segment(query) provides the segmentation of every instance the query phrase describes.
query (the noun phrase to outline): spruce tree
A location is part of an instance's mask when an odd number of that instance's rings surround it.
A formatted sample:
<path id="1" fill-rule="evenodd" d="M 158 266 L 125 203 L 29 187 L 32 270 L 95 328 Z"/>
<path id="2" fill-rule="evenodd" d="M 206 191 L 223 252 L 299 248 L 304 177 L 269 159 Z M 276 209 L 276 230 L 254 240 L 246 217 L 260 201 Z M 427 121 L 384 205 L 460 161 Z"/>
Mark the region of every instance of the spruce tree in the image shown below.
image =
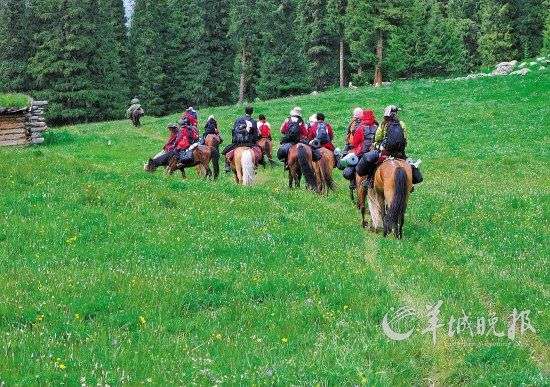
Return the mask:
<path id="1" fill-rule="evenodd" d="M 329 27 L 337 40 L 338 44 L 338 60 L 339 64 L 338 68 L 339 76 L 339 86 L 344 88 L 346 80 L 347 63 L 346 59 L 347 49 L 347 43 L 345 37 L 345 24 L 347 16 L 347 12 L 348 0 L 328 0 L 327 8 L 329 17 L 328 18 Z"/>
<path id="2" fill-rule="evenodd" d="M 546 15 L 544 32 L 543 35 L 543 46 L 541 52 L 544 55 L 550 55 L 550 0 L 545 0 Z"/>
<path id="3" fill-rule="evenodd" d="M 95 21 L 99 10 L 98 2 L 93 0 L 83 2 L 76 0 L 35 0 L 32 5 L 36 8 L 35 17 L 39 19 L 41 29 L 39 33 L 35 35 L 37 48 L 29 62 L 29 70 L 34 78 L 37 91 L 36 96 L 50 101 L 48 112 L 51 120 L 55 122 L 72 122 L 97 120 L 105 118 L 105 114 L 100 107 L 103 96 L 101 86 L 97 84 L 97 78 L 93 71 L 97 68 L 95 60 L 98 54 L 96 41 L 98 37 Z"/>
<path id="4" fill-rule="evenodd" d="M 211 105 L 222 105 L 230 102 L 234 100 L 232 97 L 236 88 L 235 84 L 234 69 L 235 53 L 233 47 L 233 43 L 229 38 L 229 22 L 230 0 L 202 0 L 204 27 L 204 34 L 202 38 L 205 43 L 205 52 L 206 54 L 204 71 L 206 75 L 204 90 L 206 101 Z M 250 23 L 255 22 L 251 19 Z"/>
<path id="5" fill-rule="evenodd" d="M 302 41 L 304 42 L 303 50 L 308 61 L 309 81 L 315 90 L 321 90 L 338 83 L 338 38 L 330 20 L 333 16 L 328 13 L 328 5 L 327 0 L 302 0 L 298 10 L 300 20 L 302 25 L 301 30 Z"/>
<path id="6" fill-rule="evenodd" d="M 235 58 L 235 71 L 239 86 L 238 95 L 238 101 L 242 103 L 246 99 L 253 100 L 256 94 L 255 85 L 258 75 L 258 69 L 257 64 L 261 48 L 260 29 L 265 26 L 261 22 L 261 15 L 258 11 L 255 0 L 232 0 L 230 19 L 230 27 L 229 32 L 234 44 Z"/>
<path id="7" fill-rule="evenodd" d="M 163 13 L 162 8 L 167 6 L 165 1 L 149 0 L 137 0 L 135 6 L 130 32 L 129 41 L 132 59 L 132 66 L 133 90 L 140 99 L 147 114 L 156 115 L 161 115 L 167 112 L 167 98 L 165 89 L 167 82 L 165 70 L 166 51 L 167 47 L 163 32 Z"/>
<path id="8" fill-rule="evenodd" d="M 260 75 L 257 87 L 259 97 L 263 99 L 301 94 L 309 90 L 309 86 L 304 80 L 307 76 L 307 68 L 298 33 L 300 24 L 297 19 L 295 4 L 290 0 L 266 0 L 263 22 L 268 26 L 263 35 L 263 51 L 260 60 Z"/>
<path id="9" fill-rule="evenodd" d="M 514 41 L 512 25 L 512 19 L 510 13 L 510 5 L 507 3 L 502 4 L 493 0 L 484 0 L 480 10 L 480 25 L 479 54 L 483 65 L 493 65 L 498 62 L 511 60 L 516 58 L 518 54 L 514 47 Z"/>
<path id="10" fill-rule="evenodd" d="M 0 90 L 5 91 L 27 91 L 30 87 L 30 82 L 27 71 L 28 61 L 31 54 L 30 46 L 31 42 L 31 33 L 30 10 L 26 2 L 19 0 L 4 0 L 0 2 Z"/>
<path id="11" fill-rule="evenodd" d="M 170 111 L 177 111 L 192 105 L 208 105 L 207 93 L 205 92 L 207 62 L 206 44 L 203 38 L 205 33 L 203 11 L 198 0 L 191 0 L 183 2 L 179 0 L 171 0 L 169 4 L 170 17 L 169 22 L 169 29 L 166 66 L 167 79 L 170 84 L 166 92 L 168 106 Z"/>

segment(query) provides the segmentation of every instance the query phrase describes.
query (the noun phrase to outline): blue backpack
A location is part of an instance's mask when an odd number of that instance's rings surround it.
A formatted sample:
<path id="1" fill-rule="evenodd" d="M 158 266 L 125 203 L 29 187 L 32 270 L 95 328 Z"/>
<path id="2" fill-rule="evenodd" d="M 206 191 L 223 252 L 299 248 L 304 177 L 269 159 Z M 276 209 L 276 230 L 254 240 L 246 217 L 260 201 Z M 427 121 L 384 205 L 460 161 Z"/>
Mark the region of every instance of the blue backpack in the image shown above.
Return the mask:
<path id="1" fill-rule="evenodd" d="M 317 130 L 316 133 L 316 137 L 322 145 L 326 144 L 330 142 L 330 137 L 328 131 L 327 124 L 324 122 L 318 122 Z"/>

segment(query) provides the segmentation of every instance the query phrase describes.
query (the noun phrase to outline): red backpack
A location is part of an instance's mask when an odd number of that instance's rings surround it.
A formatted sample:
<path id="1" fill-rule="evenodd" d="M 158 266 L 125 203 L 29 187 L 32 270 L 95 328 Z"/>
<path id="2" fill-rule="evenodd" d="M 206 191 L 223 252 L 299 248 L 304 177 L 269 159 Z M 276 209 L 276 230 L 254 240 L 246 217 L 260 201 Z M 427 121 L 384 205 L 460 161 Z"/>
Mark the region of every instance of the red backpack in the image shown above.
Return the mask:
<path id="1" fill-rule="evenodd" d="M 265 122 L 260 122 L 259 131 L 261 139 L 262 138 L 269 138 L 271 134 L 270 131 L 269 125 Z"/>

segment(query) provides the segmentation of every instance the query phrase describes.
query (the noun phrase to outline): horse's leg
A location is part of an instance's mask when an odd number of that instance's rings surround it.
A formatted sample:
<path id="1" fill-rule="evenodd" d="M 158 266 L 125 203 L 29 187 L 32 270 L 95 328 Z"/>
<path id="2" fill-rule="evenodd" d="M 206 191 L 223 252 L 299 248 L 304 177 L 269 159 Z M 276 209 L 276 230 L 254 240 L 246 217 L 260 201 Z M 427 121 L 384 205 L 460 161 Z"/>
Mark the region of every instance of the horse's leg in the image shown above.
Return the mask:
<path id="1" fill-rule="evenodd" d="M 186 179 L 185 167 L 184 169 L 183 167 L 181 168 L 180 169 L 182 177 L 182 179 Z"/>
<path id="2" fill-rule="evenodd" d="M 289 185 L 289 189 L 292 189 L 293 188 L 293 184 L 294 178 L 291 170 L 289 168 L 288 175 Z"/>

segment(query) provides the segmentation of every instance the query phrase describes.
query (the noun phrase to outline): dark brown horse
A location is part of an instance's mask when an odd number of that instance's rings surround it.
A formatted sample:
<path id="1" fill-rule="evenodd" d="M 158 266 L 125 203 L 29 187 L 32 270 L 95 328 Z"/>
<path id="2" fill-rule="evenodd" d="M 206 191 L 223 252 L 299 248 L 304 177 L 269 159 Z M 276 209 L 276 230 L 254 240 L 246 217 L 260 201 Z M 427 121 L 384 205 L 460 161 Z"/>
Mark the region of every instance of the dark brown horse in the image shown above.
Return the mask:
<path id="1" fill-rule="evenodd" d="M 185 166 L 181 163 L 177 157 L 173 157 L 169 162 L 166 170 L 169 175 L 173 174 L 175 171 L 180 170 L 181 174 L 184 179 L 186 178 L 185 169 L 194 166 L 199 166 L 205 171 L 204 178 L 213 177 L 213 179 L 217 179 L 219 172 L 219 168 L 216 168 L 217 163 L 214 163 L 214 174 L 209 165 L 211 160 L 212 160 L 216 157 L 215 153 L 217 153 L 217 157 L 219 160 L 219 154 L 216 149 L 205 145 L 198 145 L 193 151 L 194 160 L 192 164 Z"/>
<path id="2" fill-rule="evenodd" d="M 287 161 L 289 173 L 289 188 L 299 187 L 302 175 L 305 177 L 307 188 L 315 192 L 319 192 L 317 181 L 313 165 L 312 152 L 310 146 L 300 143 L 299 143 L 292 146 L 289 151 Z"/>
<path id="3" fill-rule="evenodd" d="M 318 188 L 321 193 L 326 193 L 335 189 L 334 181 L 332 177 L 332 171 L 335 166 L 335 162 L 334 153 L 326 148 L 320 148 L 321 155 L 321 159 L 314 163 L 314 168 L 317 181 Z"/>

